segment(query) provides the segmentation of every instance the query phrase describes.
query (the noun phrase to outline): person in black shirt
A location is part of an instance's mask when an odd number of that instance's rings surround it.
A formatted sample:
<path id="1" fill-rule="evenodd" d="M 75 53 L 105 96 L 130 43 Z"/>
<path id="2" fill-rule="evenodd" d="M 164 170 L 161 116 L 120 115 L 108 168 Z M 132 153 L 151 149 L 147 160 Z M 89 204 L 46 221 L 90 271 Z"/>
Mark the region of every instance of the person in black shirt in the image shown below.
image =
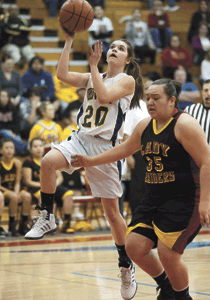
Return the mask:
<path id="1" fill-rule="evenodd" d="M 22 67 L 22 63 L 21 58 L 23 57 L 28 63 L 35 55 L 34 51 L 29 42 L 30 25 L 27 20 L 18 17 L 19 13 L 18 5 L 14 4 L 9 7 L 8 12 L 4 16 L 3 21 L 3 38 L 6 42 L 6 45 L 1 50 L 5 52 L 10 55 L 11 55 L 14 60 L 15 64 L 19 64 L 20 67 Z"/>
<path id="2" fill-rule="evenodd" d="M 16 151 L 18 155 L 25 155 L 27 152 L 27 142 L 23 142 L 20 136 L 19 128 L 18 124 L 20 123 L 18 111 L 17 106 L 15 106 L 11 103 L 10 98 L 8 91 L 4 90 L 0 90 L 0 139 L 1 137 L 6 138 L 8 138 L 14 142 Z"/>
<path id="3" fill-rule="evenodd" d="M 71 157 L 71 165 L 75 168 L 81 167 L 88 168 L 115 162 L 127 157 L 140 150 L 142 156 L 145 162 L 144 175 L 145 193 L 139 200 L 139 204 L 128 227 L 126 235 L 126 251 L 129 256 L 138 266 L 155 280 L 160 291 L 157 300 L 193 300 L 189 293 L 189 283 L 187 267 L 182 260 L 182 255 L 186 247 L 194 238 L 205 223 L 210 228 L 210 187 L 209 183 L 210 173 L 210 149 L 204 132 L 199 124 L 193 117 L 178 109 L 179 95 L 181 91 L 180 83 L 167 79 L 160 79 L 150 85 L 146 93 L 147 108 L 150 116 L 139 122 L 132 134 L 126 141 L 101 154 L 94 157 L 78 154 Z M 156 246 L 158 250 L 158 256 L 152 250 Z"/>

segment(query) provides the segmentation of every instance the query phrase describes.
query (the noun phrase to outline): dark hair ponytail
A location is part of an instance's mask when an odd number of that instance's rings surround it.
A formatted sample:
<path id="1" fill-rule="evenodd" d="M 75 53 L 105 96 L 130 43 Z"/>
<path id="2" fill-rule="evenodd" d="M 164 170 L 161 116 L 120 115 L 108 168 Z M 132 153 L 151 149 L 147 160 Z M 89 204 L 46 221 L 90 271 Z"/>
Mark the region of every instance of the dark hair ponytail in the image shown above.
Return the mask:
<path id="1" fill-rule="evenodd" d="M 135 107 L 140 107 L 139 100 L 144 98 L 143 79 L 142 81 L 141 71 L 139 66 L 137 62 L 132 58 L 129 64 L 127 65 L 126 66 L 125 71 L 127 75 L 131 75 L 135 80 L 135 90 L 134 95 L 131 101 L 130 108 L 131 109 Z"/>
<path id="2" fill-rule="evenodd" d="M 124 72 L 128 75 L 132 76 L 135 80 L 135 90 L 134 95 L 131 101 L 130 108 L 131 109 L 135 107 L 140 107 L 139 101 L 144 98 L 144 93 L 143 82 L 140 68 L 138 64 L 133 57 L 134 57 L 133 47 L 132 46 L 129 41 L 128 41 L 125 39 L 116 39 L 124 42 L 127 46 L 128 58 L 132 59 L 131 60 L 130 63 L 125 66 Z"/>
<path id="3" fill-rule="evenodd" d="M 151 85 L 163 85 L 164 93 L 168 96 L 169 100 L 173 95 L 176 99 L 175 104 L 175 107 L 178 107 L 179 100 L 179 96 L 181 92 L 182 88 L 182 84 L 177 81 L 163 78 L 158 80 L 157 80 L 152 83 Z"/>

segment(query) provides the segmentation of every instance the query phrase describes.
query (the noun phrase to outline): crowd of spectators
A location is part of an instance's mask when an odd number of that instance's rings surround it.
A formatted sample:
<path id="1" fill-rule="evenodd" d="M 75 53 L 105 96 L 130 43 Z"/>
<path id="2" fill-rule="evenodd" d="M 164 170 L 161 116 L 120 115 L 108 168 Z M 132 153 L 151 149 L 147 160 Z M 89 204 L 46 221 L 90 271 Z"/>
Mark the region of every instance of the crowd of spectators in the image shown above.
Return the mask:
<path id="1" fill-rule="evenodd" d="M 57 143 L 67 138 L 73 130 L 77 130 L 76 121 L 77 113 L 84 99 L 85 89 L 72 87 L 60 81 L 56 76 L 45 69 L 45 62 L 43 58 L 36 55 L 29 41 L 29 35 L 31 28 L 30 23 L 19 16 L 19 7 L 15 4 L 9 6 L 8 11 L 4 11 L 0 4 L 0 118 L 0 140 L 9 139 L 13 144 L 17 155 L 24 157 L 30 155 L 30 144 L 36 138 L 44 140 L 45 153 L 49 151 L 51 143 Z M 136 61 L 141 65 L 148 64 L 148 74 L 143 74 L 145 79 L 145 89 L 153 80 L 163 77 L 178 80 L 182 85 L 182 92 L 180 96 L 180 108 L 183 109 L 199 101 L 200 95 L 199 88 L 193 81 L 193 74 L 190 70 L 194 64 L 201 68 L 200 83 L 210 78 L 210 13 L 207 0 L 198 1 L 198 11 L 192 15 L 188 32 L 185 37 L 188 41 L 188 47 L 179 35 L 172 32 L 171 28 L 170 13 L 179 9 L 172 0 L 164 7 L 161 0 L 148 1 L 149 14 L 147 22 L 141 19 L 142 12 L 139 8 L 135 8 L 131 15 L 125 16 L 119 20 L 122 25 L 125 21 L 125 30 L 124 37 L 133 45 Z M 103 42 L 103 52 L 101 65 L 106 64 L 106 54 L 109 48 L 114 32 L 114 27 L 111 19 L 106 17 L 105 2 L 97 0 L 90 3 L 94 6 L 95 18 L 89 30 L 89 45 L 93 46 L 96 40 Z M 48 0 L 43 0 L 49 11 L 49 15 L 52 19 L 57 15 L 59 7 L 63 4 L 63 0 L 52 1 Z M 157 58 L 158 54 L 161 60 L 160 73 L 149 72 L 149 64 L 155 65 Z M 70 189 L 69 182 L 76 182 L 79 177 L 77 171 L 71 180 L 68 174 L 63 175 L 66 186 Z M 27 62 L 28 68 L 25 72 L 19 72 Z M 81 182 L 78 186 L 82 186 Z"/>

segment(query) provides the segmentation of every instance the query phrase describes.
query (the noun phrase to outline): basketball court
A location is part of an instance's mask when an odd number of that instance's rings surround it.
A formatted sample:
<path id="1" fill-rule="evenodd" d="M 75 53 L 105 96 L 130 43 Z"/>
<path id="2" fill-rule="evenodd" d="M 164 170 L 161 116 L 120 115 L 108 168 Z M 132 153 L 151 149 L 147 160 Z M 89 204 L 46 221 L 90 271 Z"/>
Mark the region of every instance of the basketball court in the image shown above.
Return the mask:
<path id="1" fill-rule="evenodd" d="M 89 233 L 77 233 L 73 235 L 63 235 L 59 234 L 48 236 L 41 240 L 35 241 L 24 240 L 24 238 L 9 238 L 0 241 L 0 255 L 1 259 L 0 272 L 0 299 L 3 300 L 59 300 L 67 299 L 82 300 L 101 300 L 122 299 L 120 295 L 120 285 L 119 270 L 117 266 L 117 262 L 118 256 L 111 235 L 109 231 L 97 231 Z M 210 230 L 204 229 L 188 247 L 183 256 L 184 260 L 188 266 L 190 279 L 190 293 L 194 300 L 201 300 L 210 299 Z M 134 299 L 151 300 L 156 300 L 156 284 L 152 279 L 136 266 L 136 280 L 138 283 L 138 290 Z"/>

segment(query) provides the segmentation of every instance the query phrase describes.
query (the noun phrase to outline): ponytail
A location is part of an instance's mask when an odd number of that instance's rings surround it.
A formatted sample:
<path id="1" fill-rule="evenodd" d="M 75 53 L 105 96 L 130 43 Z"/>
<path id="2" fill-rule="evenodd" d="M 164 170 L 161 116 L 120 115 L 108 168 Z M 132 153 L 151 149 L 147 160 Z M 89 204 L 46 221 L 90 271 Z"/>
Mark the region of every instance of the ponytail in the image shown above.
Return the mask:
<path id="1" fill-rule="evenodd" d="M 134 57 L 134 55 L 133 48 L 130 42 L 125 39 L 116 39 L 122 41 L 127 45 L 128 59 L 129 57 L 131 59 L 130 63 L 125 66 L 124 72 L 128 75 L 132 76 L 135 80 L 135 90 L 134 95 L 131 101 L 130 108 L 131 109 L 136 107 L 140 107 L 140 105 L 139 101 L 144 98 L 144 93 L 143 82 L 140 68 L 138 64 L 133 57 Z"/>
<path id="2" fill-rule="evenodd" d="M 134 95 L 131 101 L 130 108 L 131 109 L 135 108 L 136 107 L 140 107 L 139 101 L 144 98 L 144 95 L 143 82 L 140 68 L 136 61 L 132 58 L 130 62 L 125 68 L 125 72 L 127 75 L 131 75 L 135 80 L 135 90 Z"/>

